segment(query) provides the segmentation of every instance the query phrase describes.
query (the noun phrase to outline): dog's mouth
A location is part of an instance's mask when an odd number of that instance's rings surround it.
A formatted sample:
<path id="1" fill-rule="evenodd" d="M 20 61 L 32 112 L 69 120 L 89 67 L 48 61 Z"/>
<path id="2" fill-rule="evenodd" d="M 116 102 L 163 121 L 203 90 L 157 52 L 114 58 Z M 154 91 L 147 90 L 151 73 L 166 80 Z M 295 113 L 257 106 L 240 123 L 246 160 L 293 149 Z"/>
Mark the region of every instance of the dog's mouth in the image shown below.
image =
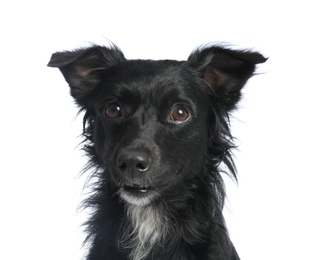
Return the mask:
<path id="1" fill-rule="evenodd" d="M 134 184 L 136 185 L 124 185 L 123 188 L 124 191 L 132 193 L 146 193 L 151 191 L 152 189 L 152 188 L 148 186 L 144 186 L 138 185 Z"/>
<path id="2" fill-rule="evenodd" d="M 127 202 L 131 204 L 142 206 L 144 206 L 150 204 L 155 198 L 159 196 L 159 194 L 157 190 L 150 186 L 134 184 L 129 184 L 121 187 L 118 192 L 119 196 Z"/>

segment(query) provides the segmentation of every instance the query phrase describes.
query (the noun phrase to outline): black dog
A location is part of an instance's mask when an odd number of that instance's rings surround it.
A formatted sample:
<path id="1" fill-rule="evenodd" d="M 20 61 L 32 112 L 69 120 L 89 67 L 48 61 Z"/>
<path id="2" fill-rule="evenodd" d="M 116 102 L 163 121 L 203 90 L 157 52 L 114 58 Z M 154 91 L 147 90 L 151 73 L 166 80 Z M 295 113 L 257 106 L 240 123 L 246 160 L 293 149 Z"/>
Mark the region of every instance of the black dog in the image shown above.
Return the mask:
<path id="1" fill-rule="evenodd" d="M 59 68 L 70 86 L 72 96 L 85 114 L 83 123 L 84 149 L 90 158 L 89 168 L 94 168 L 94 192 L 86 202 L 87 206 L 92 208 L 94 213 L 87 223 L 87 241 L 90 245 L 87 260 L 150 260 L 235 260 L 239 258 L 228 235 L 222 213 L 225 195 L 224 184 L 220 175 L 222 167 L 236 179 L 236 172 L 230 151 L 234 146 L 229 127 L 229 112 L 234 109 L 241 96 L 241 89 L 254 72 L 256 64 L 267 61 L 259 52 L 232 50 L 221 46 L 204 46 L 193 52 L 186 61 L 164 60 L 127 60 L 119 49 L 113 46 L 109 48 L 95 45 L 91 47 L 69 52 L 60 52 L 53 54 L 48 66 Z"/>

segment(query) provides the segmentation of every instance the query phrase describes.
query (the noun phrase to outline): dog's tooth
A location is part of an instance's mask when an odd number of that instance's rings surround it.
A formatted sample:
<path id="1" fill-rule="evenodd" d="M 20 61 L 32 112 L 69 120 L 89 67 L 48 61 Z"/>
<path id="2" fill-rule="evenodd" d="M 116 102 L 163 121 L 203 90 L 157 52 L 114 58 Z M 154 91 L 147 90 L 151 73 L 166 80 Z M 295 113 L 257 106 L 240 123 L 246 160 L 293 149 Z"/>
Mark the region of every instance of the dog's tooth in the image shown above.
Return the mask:
<path id="1" fill-rule="evenodd" d="M 145 188 L 141 189 L 140 188 L 140 192 L 144 193 L 147 192 L 147 189 Z"/>

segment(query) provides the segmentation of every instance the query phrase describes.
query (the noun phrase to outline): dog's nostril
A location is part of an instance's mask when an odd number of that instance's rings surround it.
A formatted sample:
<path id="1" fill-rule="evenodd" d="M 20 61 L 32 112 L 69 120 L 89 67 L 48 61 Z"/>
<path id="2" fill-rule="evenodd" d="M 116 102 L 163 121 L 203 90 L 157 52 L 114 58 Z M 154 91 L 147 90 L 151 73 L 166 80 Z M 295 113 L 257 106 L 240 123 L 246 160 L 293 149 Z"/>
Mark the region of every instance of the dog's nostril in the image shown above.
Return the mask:
<path id="1" fill-rule="evenodd" d="M 143 173 L 147 171 L 150 167 L 151 163 L 151 159 L 150 152 L 139 150 L 141 151 L 127 150 L 122 150 L 118 155 L 116 161 L 116 165 L 120 171 L 125 173 L 126 174 L 131 174 L 133 175 L 137 173 Z"/>
<path id="2" fill-rule="evenodd" d="M 146 171 L 148 169 L 147 162 L 140 162 L 136 164 L 136 166 L 137 170 L 142 171 Z"/>

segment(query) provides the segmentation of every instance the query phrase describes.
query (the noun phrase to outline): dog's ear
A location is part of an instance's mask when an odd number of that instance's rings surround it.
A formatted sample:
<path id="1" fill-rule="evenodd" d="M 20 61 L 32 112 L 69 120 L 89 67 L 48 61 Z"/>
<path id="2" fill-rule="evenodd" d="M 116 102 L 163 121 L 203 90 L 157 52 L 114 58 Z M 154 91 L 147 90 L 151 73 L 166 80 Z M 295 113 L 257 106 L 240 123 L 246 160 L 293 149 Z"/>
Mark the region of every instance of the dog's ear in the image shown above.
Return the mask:
<path id="1" fill-rule="evenodd" d="M 253 74 L 255 70 L 255 64 L 264 63 L 267 59 L 257 52 L 237 50 L 233 50 L 218 46 L 212 46 L 210 47 L 205 47 L 198 49 L 191 54 L 188 59 L 188 64 L 198 70 L 202 78 L 215 92 L 225 106 L 228 111 L 234 108 L 236 104 L 239 100 L 241 95 L 241 90 L 247 81 Z"/>
<path id="2" fill-rule="evenodd" d="M 114 66 L 120 62 L 125 60 L 123 53 L 115 46 L 109 48 L 95 45 L 91 47 L 73 51 L 59 52 L 53 54 L 48 64 L 49 67 L 55 67 L 59 68 L 69 85 L 71 90 L 71 94 L 80 105 L 84 106 L 85 97 L 94 90 L 95 86 L 101 81 L 102 73 L 109 68 Z"/>

